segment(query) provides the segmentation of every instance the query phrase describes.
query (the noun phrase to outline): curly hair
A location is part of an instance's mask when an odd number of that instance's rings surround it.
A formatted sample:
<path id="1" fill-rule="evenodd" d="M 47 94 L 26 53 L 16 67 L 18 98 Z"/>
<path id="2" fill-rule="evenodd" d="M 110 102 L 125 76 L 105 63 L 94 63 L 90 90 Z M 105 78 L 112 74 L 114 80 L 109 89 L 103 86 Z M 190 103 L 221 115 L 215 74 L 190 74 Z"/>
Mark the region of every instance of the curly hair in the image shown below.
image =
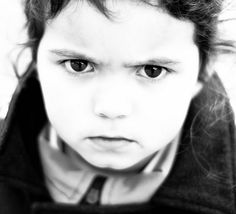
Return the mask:
<path id="1" fill-rule="evenodd" d="M 218 15 L 221 9 L 222 0 L 154 0 L 141 0 L 140 2 L 148 4 L 154 7 L 161 8 L 172 16 L 178 19 L 183 20 L 188 20 L 195 24 L 195 42 L 199 49 L 201 65 L 199 75 L 199 79 L 202 80 L 206 79 L 207 74 L 205 71 L 205 67 L 209 59 L 209 56 L 215 52 L 213 43 L 216 32 L 216 26 Z M 27 26 L 29 40 L 27 46 L 31 48 L 32 52 L 33 60 L 36 61 L 37 52 L 38 46 L 42 37 L 44 33 L 45 28 L 45 24 L 48 20 L 52 19 L 58 15 L 68 4 L 71 0 L 25 0 L 25 13 L 27 22 L 26 26 Z M 106 0 L 86 0 L 108 18 L 110 17 L 110 13 L 106 5 Z"/>

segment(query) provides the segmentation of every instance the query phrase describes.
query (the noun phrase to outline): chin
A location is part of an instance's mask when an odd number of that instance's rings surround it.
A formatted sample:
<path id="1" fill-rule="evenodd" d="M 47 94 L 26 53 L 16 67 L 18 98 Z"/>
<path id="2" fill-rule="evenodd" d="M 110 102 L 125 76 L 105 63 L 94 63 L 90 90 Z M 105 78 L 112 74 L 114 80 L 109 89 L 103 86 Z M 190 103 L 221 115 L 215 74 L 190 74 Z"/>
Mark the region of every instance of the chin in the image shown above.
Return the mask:
<path id="1" fill-rule="evenodd" d="M 145 163 L 140 164 L 140 162 L 136 163 L 136 162 L 134 163 L 120 164 L 122 161 L 123 160 L 119 160 L 118 163 L 113 163 L 110 161 L 106 161 L 106 163 L 102 163 L 96 162 L 97 163 L 91 162 L 90 163 L 91 165 L 100 170 L 103 170 L 107 172 L 118 172 L 116 173 L 131 172 L 138 171 L 144 166 L 143 164 Z"/>
<path id="2" fill-rule="evenodd" d="M 101 169 L 109 171 L 123 171 L 128 169 L 132 166 L 127 165 L 123 165 L 113 164 L 110 162 L 109 164 L 105 163 L 106 164 L 100 163 L 102 164 L 95 163 L 97 164 L 92 163 L 93 166 L 99 169 Z"/>

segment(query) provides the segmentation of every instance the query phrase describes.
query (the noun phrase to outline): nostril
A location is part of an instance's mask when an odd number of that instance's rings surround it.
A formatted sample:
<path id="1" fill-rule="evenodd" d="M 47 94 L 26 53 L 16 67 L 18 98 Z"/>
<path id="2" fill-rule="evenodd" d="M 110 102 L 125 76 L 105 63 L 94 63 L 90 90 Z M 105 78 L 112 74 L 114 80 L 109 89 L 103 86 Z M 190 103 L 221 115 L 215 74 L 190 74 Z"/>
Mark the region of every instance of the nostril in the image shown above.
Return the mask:
<path id="1" fill-rule="evenodd" d="M 119 99 L 112 97 L 112 99 L 109 98 L 111 97 L 99 96 L 98 98 L 97 96 L 93 103 L 93 110 L 92 108 L 94 115 L 95 115 L 100 118 L 113 120 L 116 119 L 123 119 L 127 117 L 131 114 L 133 108 L 131 107 L 133 106 L 131 101 L 127 101 L 127 99 Z"/>
<path id="2" fill-rule="evenodd" d="M 102 118 L 107 119 L 122 119 L 126 117 L 127 116 L 123 114 L 123 115 L 108 114 L 107 112 L 107 114 L 103 113 L 98 113 L 97 115 Z"/>
<path id="3" fill-rule="evenodd" d="M 104 118 L 108 118 L 108 116 L 107 116 L 103 113 L 98 113 L 97 115 L 100 117 Z"/>
<path id="4" fill-rule="evenodd" d="M 119 118 L 121 119 L 126 117 L 126 115 L 120 115 L 116 117 Z"/>

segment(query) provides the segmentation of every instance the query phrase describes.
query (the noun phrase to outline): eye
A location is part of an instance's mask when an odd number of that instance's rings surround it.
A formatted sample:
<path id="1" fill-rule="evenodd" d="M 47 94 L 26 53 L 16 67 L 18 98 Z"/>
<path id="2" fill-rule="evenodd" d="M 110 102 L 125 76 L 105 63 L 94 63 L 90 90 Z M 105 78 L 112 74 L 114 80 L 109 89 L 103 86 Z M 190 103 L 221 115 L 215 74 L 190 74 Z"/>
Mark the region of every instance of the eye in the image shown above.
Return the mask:
<path id="1" fill-rule="evenodd" d="M 64 62 L 65 64 L 66 69 L 70 72 L 75 73 L 83 73 L 92 72 L 94 69 L 92 65 L 88 61 L 84 60 L 79 60 L 75 59 L 77 60 L 68 60 Z"/>
<path id="2" fill-rule="evenodd" d="M 166 68 L 160 66 L 152 65 L 146 65 L 140 70 L 139 75 L 143 76 L 147 78 L 154 79 L 159 79 L 163 77 L 161 76 L 163 76 L 168 72 Z"/>

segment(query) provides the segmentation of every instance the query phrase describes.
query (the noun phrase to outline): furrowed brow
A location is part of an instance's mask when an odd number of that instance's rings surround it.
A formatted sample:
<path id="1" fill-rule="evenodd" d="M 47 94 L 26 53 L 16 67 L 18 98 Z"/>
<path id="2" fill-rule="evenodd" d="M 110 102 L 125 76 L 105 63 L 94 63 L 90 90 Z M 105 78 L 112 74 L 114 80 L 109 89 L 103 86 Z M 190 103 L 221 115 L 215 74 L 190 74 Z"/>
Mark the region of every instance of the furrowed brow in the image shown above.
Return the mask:
<path id="1" fill-rule="evenodd" d="M 53 49 L 48 51 L 51 51 L 49 52 L 57 56 L 66 58 L 71 59 L 77 59 L 86 60 L 95 64 L 100 65 L 105 64 L 103 63 L 97 59 L 94 58 L 83 53 L 80 53 L 72 50 L 62 49 Z M 131 63 L 124 63 L 123 66 L 128 68 L 137 66 L 142 65 L 150 64 L 153 65 L 172 66 L 173 66 L 180 63 L 178 60 L 174 60 L 169 58 L 159 57 L 161 58 L 146 59 L 148 60 L 129 62 Z"/>

